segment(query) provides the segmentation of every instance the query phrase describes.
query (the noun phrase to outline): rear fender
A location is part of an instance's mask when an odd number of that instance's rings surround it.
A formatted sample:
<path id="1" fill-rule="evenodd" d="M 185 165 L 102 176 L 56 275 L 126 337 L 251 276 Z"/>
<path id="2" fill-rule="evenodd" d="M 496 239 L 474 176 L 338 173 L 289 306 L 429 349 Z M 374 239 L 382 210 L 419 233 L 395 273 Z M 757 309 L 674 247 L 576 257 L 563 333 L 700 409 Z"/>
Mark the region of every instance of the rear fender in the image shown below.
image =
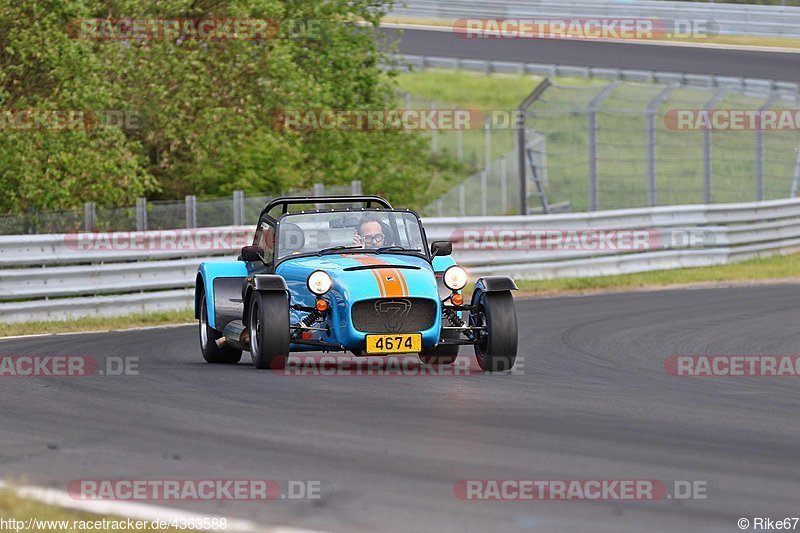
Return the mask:
<path id="1" fill-rule="evenodd" d="M 218 331 L 222 331 L 229 321 L 241 319 L 243 307 L 242 302 L 242 288 L 247 277 L 246 263 L 239 261 L 220 261 L 218 262 L 202 262 L 198 270 L 195 291 L 195 317 L 199 319 L 202 296 L 205 295 L 208 307 L 208 314 L 209 326 Z"/>

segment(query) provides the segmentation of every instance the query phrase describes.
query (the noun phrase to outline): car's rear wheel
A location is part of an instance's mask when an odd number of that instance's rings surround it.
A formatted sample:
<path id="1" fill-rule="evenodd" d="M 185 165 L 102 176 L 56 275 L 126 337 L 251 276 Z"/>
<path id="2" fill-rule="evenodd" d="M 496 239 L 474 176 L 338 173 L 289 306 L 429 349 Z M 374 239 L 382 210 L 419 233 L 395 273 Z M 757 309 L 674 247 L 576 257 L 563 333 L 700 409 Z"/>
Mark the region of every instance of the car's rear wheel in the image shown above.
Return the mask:
<path id="1" fill-rule="evenodd" d="M 420 359 L 423 364 L 430 365 L 452 365 L 456 360 L 459 353 L 460 345 L 442 345 L 432 348 L 423 349 L 423 352 L 419 354 Z M 457 340 L 460 336 L 459 332 L 450 330 L 446 330 L 442 332 L 441 338 L 444 340 Z"/>
<path id="2" fill-rule="evenodd" d="M 470 314 L 470 325 L 485 328 L 474 348 L 477 361 L 482 370 L 490 372 L 508 371 L 512 369 L 516 360 L 518 345 L 518 326 L 513 297 L 510 291 L 494 292 L 486 292 L 480 291 L 473 296 L 473 309 Z"/>
<path id="3" fill-rule="evenodd" d="M 276 291 L 274 292 L 254 292 L 250 300 L 249 325 L 251 358 L 255 367 L 261 369 L 280 369 L 284 366 L 289 354 L 290 339 L 288 298 L 285 292 Z"/>
<path id="4" fill-rule="evenodd" d="M 221 348 L 215 343 L 223 335 L 209 326 L 207 304 L 205 295 L 203 295 L 201 302 L 200 318 L 199 323 L 199 331 L 201 350 L 203 356 L 206 362 L 214 364 L 234 364 L 239 362 L 242 356 L 242 351 L 233 349 L 227 346 Z"/>

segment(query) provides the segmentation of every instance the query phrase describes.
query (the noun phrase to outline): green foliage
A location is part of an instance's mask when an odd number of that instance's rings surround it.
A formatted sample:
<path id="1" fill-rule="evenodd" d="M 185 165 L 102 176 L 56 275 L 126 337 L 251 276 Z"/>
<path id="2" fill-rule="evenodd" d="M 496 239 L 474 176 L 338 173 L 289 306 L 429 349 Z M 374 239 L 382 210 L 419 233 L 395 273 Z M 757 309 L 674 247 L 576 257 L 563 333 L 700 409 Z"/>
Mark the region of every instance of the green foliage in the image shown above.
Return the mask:
<path id="1" fill-rule="evenodd" d="M 388 6 L 370 0 L 311 2 L 300 0 L 24 0 L 0 0 L 0 110 L 122 110 L 136 118 L 136 126 L 124 128 L 103 121 L 93 130 L 17 130 L 0 127 L 0 209 L 4 212 L 75 207 L 88 200 L 104 205 L 132 204 L 135 197 L 179 198 L 188 193 L 203 196 L 226 195 L 237 188 L 250 192 L 277 192 L 321 182 L 331 186 L 361 179 L 367 192 L 385 193 L 399 204 L 412 202 L 426 190 L 437 164 L 429 158 L 424 136 L 398 131 L 368 132 L 286 131 L 276 127 L 272 118 L 282 109 L 383 109 L 395 106 L 393 78 L 380 67 L 384 55 L 373 33 Z M 80 19 L 146 19 L 221 18 L 278 20 L 282 28 L 307 27 L 296 36 L 256 40 L 202 40 L 196 39 L 94 40 L 79 37 Z M 366 21 L 365 27 L 352 24 L 357 20 Z"/>

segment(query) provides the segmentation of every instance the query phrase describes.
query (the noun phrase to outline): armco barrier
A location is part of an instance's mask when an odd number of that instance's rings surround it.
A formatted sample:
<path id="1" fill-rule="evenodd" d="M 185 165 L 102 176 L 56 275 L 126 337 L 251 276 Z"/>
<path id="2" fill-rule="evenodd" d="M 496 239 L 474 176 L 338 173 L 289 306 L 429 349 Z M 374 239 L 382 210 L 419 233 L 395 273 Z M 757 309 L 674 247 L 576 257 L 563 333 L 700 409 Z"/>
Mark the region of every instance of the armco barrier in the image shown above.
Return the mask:
<path id="1" fill-rule="evenodd" d="M 757 257 L 800 251 L 800 198 L 753 203 L 676 206 L 548 215 L 491 217 L 429 218 L 423 220 L 429 240 L 455 240 L 455 258 L 475 275 L 506 274 L 522 279 L 542 279 L 608 275 L 687 267 L 717 265 Z M 216 246 L 211 249 L 125 249 L 113 251 L 75 249 L 76 235 L 0 236 L 0 322 L 62 319 L 91 315 L 111 316 L 172 309 L 185 309 L 191 306 L 196 267 L 203 259 L 233 260 L 254 229 L 243 227 L 184 230 L 188 232 L 223 232 L 225 246 Z M 583 230 L 646 230 L 655 244 L 641 250 L 548 249 L 513 245 L 500 249 L 490 246 L 470 247 L 463 237 L 470 233 L 485 234 L 486 230 L 514 230 L 525 236 L 532 232 Z M 172 242 L 172 234 L 183 230 L 126 234 L 127 238 L 140 242 Z M 703 235 L 702 241 L 692 246 L 677 246 L 668 236 L 693 234 Z"/>

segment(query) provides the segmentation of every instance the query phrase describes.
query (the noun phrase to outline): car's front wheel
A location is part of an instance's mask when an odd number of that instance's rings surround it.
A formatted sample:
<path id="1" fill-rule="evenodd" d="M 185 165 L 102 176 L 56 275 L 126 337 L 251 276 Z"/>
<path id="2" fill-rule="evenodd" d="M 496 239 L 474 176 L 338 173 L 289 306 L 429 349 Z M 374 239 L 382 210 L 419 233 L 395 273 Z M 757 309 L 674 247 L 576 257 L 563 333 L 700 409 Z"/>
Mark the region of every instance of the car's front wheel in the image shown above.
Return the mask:
<path id="1" fill-rule="evenodd" d="M 289 354 L 290 339 L 288 298 L 285 292 L 279 291 L 269 292 L 254 292 L 250 300 L 249 318 L 250 350 L 253 363 L 256 368 L 263 369 L 279 369 L 283 367 Z"/>
<path id="2" fill-rule="evenodd" d="M 239 362 L 242 356 L 242 351 L 231 348 L 227 346 L 220 348 L 216 342 L 223 335 L 209 326 L 207 302 L 204 294 L 201 301 L 200 319 L 199 322 L 199 334 L 202 354 L 206 362 L 214 364 L 234 364 Z"/>
<path id="3" fill-rule="evenodd" d="M 475 347 L 476 359 L 481 369 L 490 372 L 508 371 L 513 368 L 516 360 L 518 345 L 518 326 L 513 297 L 510 291 L 494 292 L 485 292 L 481 291 L 473 296 L 473 308 L 470 314 L 470 326 L 484 328 Z"/>

